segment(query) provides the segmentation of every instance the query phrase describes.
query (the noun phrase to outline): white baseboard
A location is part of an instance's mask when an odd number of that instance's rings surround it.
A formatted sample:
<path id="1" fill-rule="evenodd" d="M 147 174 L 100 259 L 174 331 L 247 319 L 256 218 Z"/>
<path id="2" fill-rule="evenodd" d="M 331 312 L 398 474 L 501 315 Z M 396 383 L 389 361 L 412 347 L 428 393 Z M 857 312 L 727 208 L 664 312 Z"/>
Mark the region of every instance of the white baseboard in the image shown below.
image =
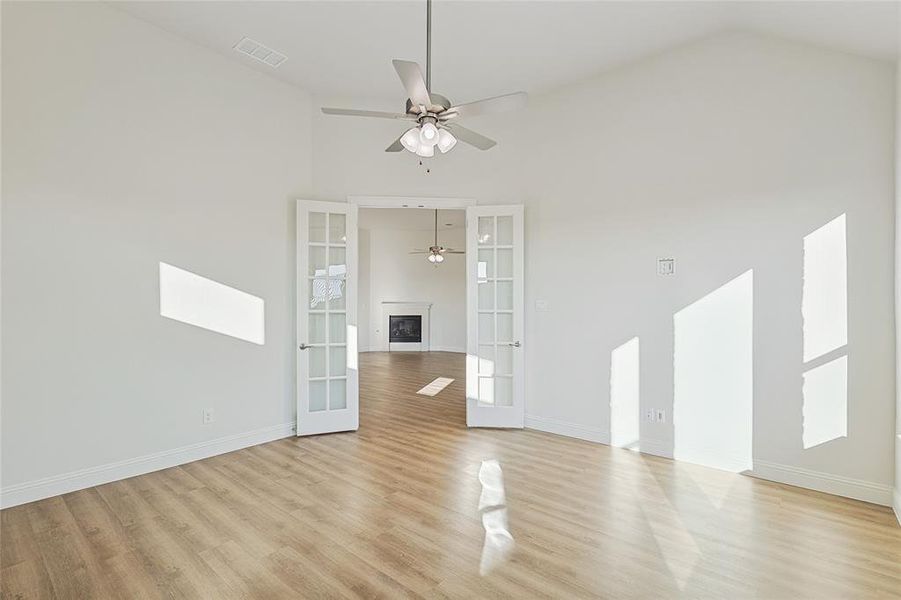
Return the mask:
<path id="1" fill-rule="evenodd" d="M 896 487 L 893 491 L 893 508 L 896 518 L 901 526 L 901 491 Z"/>
<path id="2" fill-rule="evenodd" d="M 429 351 L 434 352 L 440 352 L 461 353 L 466 353 L 465 348 L 433 346 L 432 346 L 429 349 Z"/>
<path id="3" fill-rule="evenodd" d="M 754 459 L 754 469 L 745 473 L 758 478 L 887 506 L 892 506 L 901 524 L 901 493 L 889 486 L 791 466 L 778 464 Z M 603 444 L 610 445 L 609 434 L 604 429 L 533 415 L 525 415 L 525 427 L 537 430 Z M 656 440 L 642 439 L 640 443 L 640 452 L 673 460 L 673 452 L 670 445 Z"/>
<path id="4" fill-rule="evenodd" d="M 525 415 L 525 427 L 537 430 L 609 445 L 609 435 L 607 431 L 602 429 L 584 425 L 571 423 L 549 418 L 530 415 Z"/>
<path id="5" fill-rule="evenodd" d="M 206 441 L 174 449 L 49 477 L 5 487 L 0 490 L 0 508 L 6 508 L 86 488 L 132 477 L 272 441 L 293 435 L 295 423 L 290 422 Z"/>
<path id="6" fill-rule="evenodd" d="M 885 506 L 891 506 L 893 491 L 890 486 L 787 465 L 783 465 L 759 460 L 754 460 L 753 470 L 747 474 L 763 479 L 873 503 Z"/>
<path id="7" fill-rule="evenodd" d="M 657 440 L 653 440 L 644 438 L 639 441 L 639 451 L 642 453 L 656 456 L 672 460 L 673 458 L 672 444 Z"/>

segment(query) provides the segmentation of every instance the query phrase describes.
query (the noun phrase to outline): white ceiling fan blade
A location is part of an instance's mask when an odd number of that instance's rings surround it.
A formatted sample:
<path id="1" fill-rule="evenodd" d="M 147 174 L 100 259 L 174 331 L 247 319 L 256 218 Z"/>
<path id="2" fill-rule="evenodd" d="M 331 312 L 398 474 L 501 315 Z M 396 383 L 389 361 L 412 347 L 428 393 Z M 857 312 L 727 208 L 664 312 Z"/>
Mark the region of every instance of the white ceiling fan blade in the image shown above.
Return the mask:
<path id="1" fill-rule="evenodd" d="M 323 114 L 345 116 L 354 116 L 380 118 L 408 120 L 412 119 L 410 115 L 406 114 L 377 111 L 322 107 Z"/>
<path id="2" fill-rule="evenodd" d="M 385 152 L 401 152 L 404 148 L 401 142 L 401 138 L 400 137 L 386 148 Z"/>
<path id="3" fill-rule="evenodd" d="M 442 114 L 442 118 L 465 118 L 487 114 L 514 110 L 524 108 L 527 103 L 527 94 L 523 92 L 518 92 L 481 100 L 452 107 Z"/>
<path id="4" fill-rule="evenodd" d="M 465 252 L 463 251 L 451 250 L 448 250 L 442 254 L 465 254 Z"/>
<path id="5" fill-rule="evenodd" d="M 495 141 L 480 134 L 456 124 L 444 124 L 444 126 L 453 133 L 456 138 L 481 150 L 487 150 L 496 145 Z"/>
<path id="6" fill-rule="evenodd" d="M 411 102 L 415 106 L 424 106 L 428 109 L 432 104 L 422 73 L 418 64 L 414 62 L 394 59 L 392 63 L 399 76 Z"/>

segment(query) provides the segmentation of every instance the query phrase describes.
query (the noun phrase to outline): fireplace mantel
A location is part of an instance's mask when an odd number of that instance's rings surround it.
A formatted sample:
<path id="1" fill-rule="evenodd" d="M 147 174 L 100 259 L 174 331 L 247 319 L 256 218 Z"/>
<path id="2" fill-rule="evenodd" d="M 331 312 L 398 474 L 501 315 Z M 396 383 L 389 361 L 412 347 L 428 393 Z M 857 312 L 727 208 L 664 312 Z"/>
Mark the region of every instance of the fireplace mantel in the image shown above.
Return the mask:
<path id="1" fill-rule="evenodd" d="M 430 311 L 432 303 L 428 302 L 404 301 L 382 301 L 382 312 L 379 345 L 379 349 L 383 351 L 414 351 L 425 352 L 429 351 Z M 389 321 L 391 315 L 419 315 L 422 319 L 422 331 L 420 343 L 389 342 Z"/>

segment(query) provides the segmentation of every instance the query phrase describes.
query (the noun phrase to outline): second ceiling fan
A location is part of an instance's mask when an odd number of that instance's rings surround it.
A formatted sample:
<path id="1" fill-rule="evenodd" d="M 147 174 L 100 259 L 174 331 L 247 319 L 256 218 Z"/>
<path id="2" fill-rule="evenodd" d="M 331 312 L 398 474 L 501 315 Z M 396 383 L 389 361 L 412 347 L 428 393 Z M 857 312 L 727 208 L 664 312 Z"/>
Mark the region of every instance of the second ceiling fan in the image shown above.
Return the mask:
<path id="1" fill-rule="evenodd" d="M 410 254 L 427 254 L 427 260 L 436 266 L 445 260 L 445 254 L 463 254 L 466 252 L 443 247 L 438 244 L 438 209 L 435 209 L 434 222 L 434 241 L 432 246 L 427 250 L 414 249 Z"/>
<path id="2" fill-rule="evenodd" d="M 392 62 L 408 96 L 404 113 L 394 113 L 378 111 L 332 108 L 322 107 L 322 113 L 333 115 L 356 116 L 405 120 L 417 123 L 386 148 L 385 152 L 398 152 L 405 149 L 421 157 L 432 157 L 436 146 L 442 154 L 450 151 L 460 140 L 481 150 L 487 150 L 496 145 L 494 140 L 459 125 L 459 119 L 521 108 L 527 103 L 527 93 L 518 92 L 454 106 L 449 99 L 431 91 L 431 0 L 427 0 L 426 49 L 426 73 L 424 79 L 418 63 L 396 59 Z"/>

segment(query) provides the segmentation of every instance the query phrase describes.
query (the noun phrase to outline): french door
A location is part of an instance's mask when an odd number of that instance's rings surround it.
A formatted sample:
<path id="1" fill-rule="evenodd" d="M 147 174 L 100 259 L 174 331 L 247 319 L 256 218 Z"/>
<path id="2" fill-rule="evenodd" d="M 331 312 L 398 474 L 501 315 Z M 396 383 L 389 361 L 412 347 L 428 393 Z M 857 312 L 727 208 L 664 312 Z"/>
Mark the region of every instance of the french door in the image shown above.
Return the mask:
<path id="1" fill-rule="evenodd" d="M 297 436 L 353 430 L 358 429 L 359 415 L 356 311 L 357 269 L 357 207 L 351 204 L 298 200 L 297 205 Z"/>
<path id="2" fill-rule="evenodd" d="M 524 360 L 523 336 L 524 310 L 523 287 L 523 208 L 519 205 L 504 206 L 472 206 L 467 208 L 466 251 L 467 275 L 467 358 L 466 365 L 467 425 L 473 427 L 497 427 L 522 428 L 524 421 Z"/>

